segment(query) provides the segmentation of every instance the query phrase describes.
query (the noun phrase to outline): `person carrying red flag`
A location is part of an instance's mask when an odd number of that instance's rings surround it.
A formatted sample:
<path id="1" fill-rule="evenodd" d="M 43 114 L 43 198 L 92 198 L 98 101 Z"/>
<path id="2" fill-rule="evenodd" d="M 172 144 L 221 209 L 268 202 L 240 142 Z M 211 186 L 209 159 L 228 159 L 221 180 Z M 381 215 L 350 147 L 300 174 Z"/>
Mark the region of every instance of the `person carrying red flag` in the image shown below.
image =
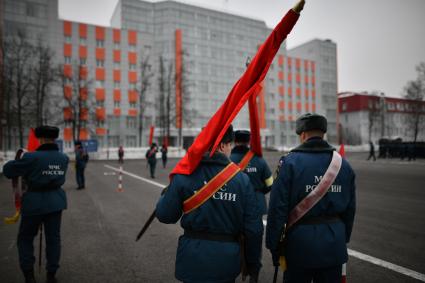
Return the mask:
<path id="1" fill-rule="evenodd" d="M 25 282 L 30 283 L 35 282 L 33 265 L 35 264 L 33 241 L 38 232 L 41 225 L 44 227 L 46 242 L 46 258 L 47 282 L 52 283 L 56 282 L 55 274 L 59 267 L 60 251 L 60 231 L 62 212 L 67 206 L 66 195 L 62 187 L 65 182 L 66 171 L 67 171 L 69 159 L 66 155 L 60 152 L 55 140 L 58 136 L 60 130 L 56 127 L 46 126 L 40 126 L 35 129 L 35 134 L 41 145 L 37 148 L 35 152 L 26 152 L 21 159 L 7 162 L 3 168 L 3 174 L 8 178 L 14 178 L 22 176 L 27 186 L 27 189 L 22 198 L 21 214 L 22 216 L 18 234 L 17 246 L 18 246 L 20 268 L 23 272 L 25 277 Z"/>
<path id="2" fill-rule="evenodd" d="M 179 280 L 185 282 L 234 282 L 241 271 L 243 279 L 250 274 L 250 281 L 254 283 L 260 266 L 261 242 L 263 226 L 253 187 L 247 175 L 241 171 L 240 167 L 229 160 L 234 136 L 231 122 L 249 98 L 257 94 L 279 47 L 294 26 L 304 5 L 304 0 L 300 0 L 296 6 L 287 13 L 263 44 L 243 75 L 235 85 L 223 104 L 203 129 L 185 155 L 172 171 L 170 177 L 171 181 L 156 205 L 156 217 L 162 222 L 168 224 L 175 223 L 180 219 L 185 234 L 180 237 L 177 252 L 175 276 Z"/>

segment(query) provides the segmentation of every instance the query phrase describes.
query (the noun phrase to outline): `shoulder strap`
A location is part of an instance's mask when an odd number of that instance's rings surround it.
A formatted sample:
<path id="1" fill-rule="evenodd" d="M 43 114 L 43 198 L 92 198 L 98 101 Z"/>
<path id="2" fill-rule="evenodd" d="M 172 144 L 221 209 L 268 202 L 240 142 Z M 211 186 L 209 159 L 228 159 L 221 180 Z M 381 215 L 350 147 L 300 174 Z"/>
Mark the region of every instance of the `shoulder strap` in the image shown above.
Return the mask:
<path id="1" fill-rule="evenodd" d="M 249 150 L 238 164 L 241 169 L 241 170 L 245 170 L 245 169 L 248 165 L 250 161 L 254 156 L 254 152 L 253 152 L 250 150 Z"/>
<path id="2" fill-rule="evenodd" d="M 228 165 L 213 178 L 192 196 L 183 202 L 183 212 L 186 214 L 199 207 L 218 191 L 222 186 L 235 176 L 235 174 L 239 172 L 241 168 L 232 162 Z"/>
<path id="3" fill-rule="evenodd" d="M 298 203 L 290 213 L 288 218 L 288 222 L 285 229 L 289 229 L 293 225 L 307 213 L 316 203 L 320 201 L 323 196 L 325 195 L 332 184 L 335 180 L 339 172 L 342 163 L 342 159 L 340 155 L 337 151 L 333 151 L 333 154 L 331 162 L 324 175 L 322 179 L 314 190 L 307 195 L 303 200 Z"/>

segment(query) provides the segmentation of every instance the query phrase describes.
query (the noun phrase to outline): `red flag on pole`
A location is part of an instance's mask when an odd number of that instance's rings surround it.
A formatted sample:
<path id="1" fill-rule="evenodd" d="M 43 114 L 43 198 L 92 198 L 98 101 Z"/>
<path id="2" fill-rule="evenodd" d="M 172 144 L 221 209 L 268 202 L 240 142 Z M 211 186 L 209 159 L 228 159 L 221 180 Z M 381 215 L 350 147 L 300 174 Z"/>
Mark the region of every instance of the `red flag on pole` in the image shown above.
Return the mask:
<path id="1" fill-rule="evenodd" d="M 151 126 L 150 129 L 149 141 L 149 145 L 151 145 L 153 141 L 154 131 L 154 126 Z"/>
<path id="2" fill-rule="evenodd" d="M 33 128 L 30 128 L 29 135 L 28 134 L 27 148 L 28 152 L 32 152 L 36 150 L 40 145 L 38 138 L 35 136 L 35 132 Z"/>
<path id="3" fill-rule="evenodd" d="M 245 72 L 230 92 L 226 100 L 205 126 L 185 155 L 179 162 L 173 170 L 170 175 L 179 174 L 191 174 L 198 165 L 203 155 L 207 150 L 211 149 L 211 154 L 215 151 L 225 132 L 233 120 L 250 96 L 257 94 L 261 88 L 261 83 L 264 79 L 273 60 L 283 41 L 290 32 L 297 21 L 300 15 L 290 9 L 282 20 L 275 28 L 260 48 Z"/>
<path id="4" fill-rule="evenodd" d="M 260 129 L 258 113 L 258 109 L 256 101 L 257 95 L 253 95 L 248 99 L 249 105 L 250 125 L 251 135 L 250 146 L 250 150 L 260 157 L 262 156 L 261 138 L 260 133 Z"/>
<path id="5" fill-rule="evenodd" d="M 345 157 L 345 149 L 344 144 L 341 144 L 339 151 L 339 153 L 344 159 Z"/>

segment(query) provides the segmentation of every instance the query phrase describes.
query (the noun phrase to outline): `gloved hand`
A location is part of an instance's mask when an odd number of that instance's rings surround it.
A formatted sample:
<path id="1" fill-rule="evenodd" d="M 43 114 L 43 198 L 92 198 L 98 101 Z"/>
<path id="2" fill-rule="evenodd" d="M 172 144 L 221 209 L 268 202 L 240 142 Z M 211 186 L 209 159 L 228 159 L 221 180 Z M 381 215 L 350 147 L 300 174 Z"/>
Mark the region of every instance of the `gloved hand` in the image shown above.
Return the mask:
<path id="1" fill-rule="evenodd" d="M 275 251 L 271 251 L 272 258 L 273 262 L 273 266 L 279 266 L 280 262 L 279 264 L 279 261 L 280 256 L 277 250 Z"/>

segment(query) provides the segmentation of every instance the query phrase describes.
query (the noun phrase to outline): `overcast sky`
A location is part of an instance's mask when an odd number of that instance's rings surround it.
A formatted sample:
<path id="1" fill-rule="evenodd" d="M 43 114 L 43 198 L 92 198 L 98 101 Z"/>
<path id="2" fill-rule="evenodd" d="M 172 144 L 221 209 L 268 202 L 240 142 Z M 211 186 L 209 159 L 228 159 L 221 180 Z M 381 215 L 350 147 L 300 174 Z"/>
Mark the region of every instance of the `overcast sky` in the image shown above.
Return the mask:
<path id="1" fill-rule="evenodd" d="M 407 81 L 416 78 L 415 66 L 421 61 L 425 61 L 425 0 L 306 0 L 306 6 L 299 21 L 288 39 L 288 48 L 292 47 L 315 38 L 330 39 L 337 43 L 338 49 L 338 91 L 365 91 L 379 90 L 385 92 L 389 96 L 400 96 Z M 287 10 L 292 7 L 295 1 L 281 0 L 192 0 L 183 2 L 196 4 L 259 19 L 264 20 L 269 27 L 274 27 Z M 61 18 L 70 20 L 102 25 L 107 25 L 118 0 L 59 0 L 59 13 Z"/>

